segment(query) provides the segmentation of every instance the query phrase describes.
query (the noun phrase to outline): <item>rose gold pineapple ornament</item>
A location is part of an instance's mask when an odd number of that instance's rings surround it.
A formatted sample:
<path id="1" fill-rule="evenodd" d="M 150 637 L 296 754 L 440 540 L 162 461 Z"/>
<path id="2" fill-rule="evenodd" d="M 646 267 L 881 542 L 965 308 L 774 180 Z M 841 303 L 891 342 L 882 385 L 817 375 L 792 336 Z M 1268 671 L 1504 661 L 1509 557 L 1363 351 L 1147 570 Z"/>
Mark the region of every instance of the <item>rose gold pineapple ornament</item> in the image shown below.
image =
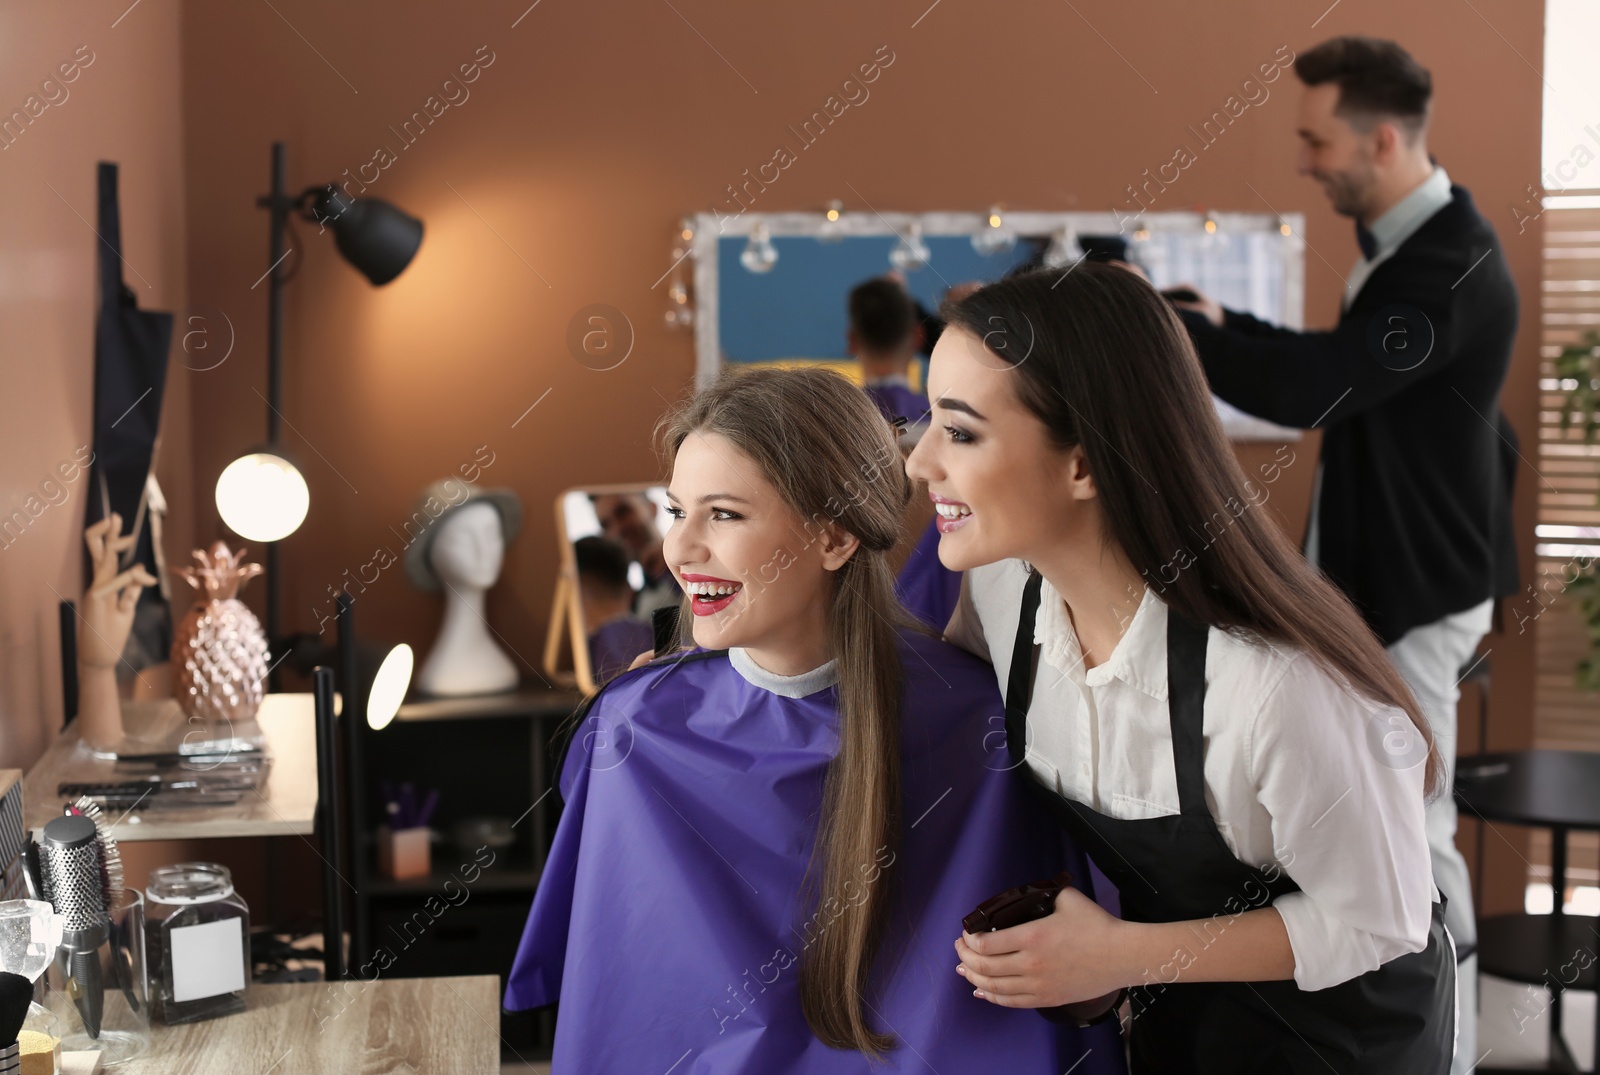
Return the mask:
<path id="1" fill-rule="evenodd" d="M 192 553 L 200 567 L 178 571 L 198 593 L 195 603 L 175 632 L 171 658 L 174 675 L 174 695 L 185 714 L 192 719 L 217 724 L 252 721 L 262 700 L 268 668 L 268 643 L 258 619 L 237 596 L 244 583 L 264 571 L 258 563 L 241 563 L 245 549 L 230 553 L 226 543 L 218 540 L 209 551 L 196 550 Z"/>

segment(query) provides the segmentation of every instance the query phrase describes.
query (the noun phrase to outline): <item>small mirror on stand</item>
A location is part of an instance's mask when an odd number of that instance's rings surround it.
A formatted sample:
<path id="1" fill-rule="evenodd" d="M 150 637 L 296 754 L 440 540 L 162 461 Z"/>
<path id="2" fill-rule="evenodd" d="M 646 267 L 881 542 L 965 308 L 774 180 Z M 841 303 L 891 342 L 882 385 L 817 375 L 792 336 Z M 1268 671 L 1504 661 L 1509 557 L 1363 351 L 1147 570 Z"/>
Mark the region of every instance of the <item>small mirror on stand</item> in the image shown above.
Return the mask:
<path id="1" fill-rule="evenodd" d="M 602 485 L 569 490 L 558 496 L 555 507 L 561 557 L 544 657 L 545 670 L 553 683 L 591 693 L 628 666 L 638 654 L 655 648 L 651 615 L 659 608 L 678 606 L 683 595 L 663 556 L 663 538 L 671 523 L 664 485 Z M 563 648 L 571 655 L 563 661 Z"/>

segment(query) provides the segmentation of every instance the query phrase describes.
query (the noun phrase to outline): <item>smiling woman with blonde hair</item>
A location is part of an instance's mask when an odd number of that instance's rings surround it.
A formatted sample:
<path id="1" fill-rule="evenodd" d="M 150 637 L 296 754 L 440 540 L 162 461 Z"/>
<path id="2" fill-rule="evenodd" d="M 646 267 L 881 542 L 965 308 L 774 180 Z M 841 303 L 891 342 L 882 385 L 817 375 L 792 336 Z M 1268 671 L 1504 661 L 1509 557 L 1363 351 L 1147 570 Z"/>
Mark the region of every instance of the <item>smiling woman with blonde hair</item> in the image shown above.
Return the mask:
<path id="1" fill-rule="evenodd" d="M 892 429 L 865 394 L 838 375 L 821 370 L 758 370 L 725 376 L 668 417 L 662 430 L 674 524 L 664 537 L 664 558 L 686 594 L 681 620 L 694 644 L 617 676 L 576 713 L 559 783 L 565 809 L 507 986 L 507 1009 L 559 1003 L 553 1072 L 858 1073 L 869 1059 L 884 1071 L 1003 1071 L 1010 1075 L 1111 1075 L 1123 1069 L 1114 1024 L 1084 1030 L 974 1001 L 951 972 L 948 939 L 971 910 L 994 893 L 1068 869 L 1086 879 L 1087 863 L 1060 833 L 1030 822 L 1005 745 L 994 673 L 979 660 L 917 628 L 895 599 L 889 559 L 911 491 Z"/>

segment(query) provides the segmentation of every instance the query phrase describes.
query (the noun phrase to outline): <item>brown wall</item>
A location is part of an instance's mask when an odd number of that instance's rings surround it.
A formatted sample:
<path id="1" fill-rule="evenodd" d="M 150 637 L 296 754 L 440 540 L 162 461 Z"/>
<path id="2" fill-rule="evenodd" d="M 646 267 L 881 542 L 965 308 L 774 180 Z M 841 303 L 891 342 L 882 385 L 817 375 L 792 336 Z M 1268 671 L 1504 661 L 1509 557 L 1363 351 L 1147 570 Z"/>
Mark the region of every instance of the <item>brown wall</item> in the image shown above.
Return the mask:
<path id="1" fill-rule="evenodd" d="M 57 465 L 86 456 L 92 438 L 93 328 L 97 299 L 96 162 L 118 161 L 125 279 L 143 308 L 183 313 L 186 281 L 180 7 L 176 0 L 145 0 L 132 10 L 121 0 L 83 4 L 0 5 L 0 121 L 12 117 L 13 127 L 0 144 L 0 267 L 0 513 L 39 514 L 0 550 L 0 766 L 27 766 L 43 749 L 62 719 L 56 603 L 62 598 L 79 599 L 86 475 L 41 490 L 41 482 L 62 476 Z M 167 556 L 186 556 L 193 528 L 192 451 L 188 383 L 181 361 L 169 368 L 157 475 L 170 505 Z M 81 64 L 71 82 L 59 83 L 62 63 Z"/>
<path id="2" fill-rule="evenodd" d="M 1434 72 L 1438 91 L 1433 150 L 1501 231 L 1531 327 L 1538 316 L 1538 235 L 1516 235 L 1509 209 L 1538 178 L 1540 87 L 1541 5 L 1481 0 L 1473 17 L 1452 2 L 1308 4 L 1032 4 L 746 5 L 682 2 L 449 8 L 422 2 L 183 6 L 180 26 L 172 0 L 147 0 L 118 28 L 151 36 L 137 51 L 86 14 L 4 15 L 19 61 L 2 65 L 7 103 L 91 33 L 108 44 L 69 105 L 0 158 L 10 254 L 64 266 L 65 282 L 35 299 L 38 281 L 7 270 L 0 297 L 10 308 L 7 378 L 5 496 L 16 497 L 86 430 L 90 250 L 78 221 L 38 182 L 43 175 L 86 213 L 94 158 L 121 154 L 130 251 L 150 266 L 152 304 L 180 307 L 185 255 L 189 309 L 238 333 L 229 360 L 192 380 L 192 427 L 169 426 L 169 456 L 192 431 L 193 472 L 167 488 L 195 543 L 222 535 L 208 494 L 222 465 L 264 432 L 265 232 L 254 198 L 266 188 L 269 142 L 287 140 L 292 186 L 352 176 L 384 145 L 396 156 L 368 188 L 427 222 L 420 256 L 393 285 L 370 289 L 311 228 L 300 228 L 286 322 L 285 439 L 300 455 L 314 498 L 308 524 L 283 547 L 286 624 L 314 630 L 330 588 L 358 575 L 381 547 L 400 553 L 398 530 L 420 488 L 488 448 L 494 460 L 482 480 L 520 493 L 529 519 L 489 603 L 489 620 L 535 678 L 556 562 L 552 502 L 563 487 L 657 477 L 647 430 L 692 379 L 691 339 L 664 329 L 664 273 L 676 220 L 688 211 L 730 210 L 724 190 L 786 143 L 800 156 L 753 206 L 764 211 L 818 208 L 831 197 L 859 209 L 1110 209 L 1177 147 L 1275 53 L 1355 30 L 1399 38 Z M 1296 82 L 1285 74 L 1154 205 L 1306 213 L 1308 324 L 1332 323 L 1342 274 L 1357 254 L 1348 225 L 1293 168 Z M 74 586 L 73 528 L 60 512 L 30 545 L 26 571 L 0 557 L 5 610 L 4 752 L 35 752 L 55 699 L 50 595 L 35 580 Z M 396 565 L 356 595 L 366 633 L 426 647 L 438 623 L 437 601 L 414 592 Z M 1496 747 L 1528 742 L 1532 688 L 1531 636 L 1494 639 Z M 564 343 L 569 319 L 592 302 L 619 307 L 638 331 L 630 359 L 605 374 L 580 366 Z M 801 123 L 885 44 L 894 61 L 816 145 L 802 151 L 786 126 Z M 494 60 L 408 149 L 394 131 L 483 46 Z M 1505 405 L 1527 444 L 1535 439 L 1536 337 L 1524 331 Z M 1532 577 L 1532 481 L 1524 473 L 1518 501 L 1526 576 Z"/>
<path id="3" fill-rule="evenodd" d="M 1519 57 L 1542 56 L 1540 5 L 1489 0 L 1472 19 L 1447 0 L 1400 5 L 1347 0 L 1312 27 L 1326 5 L 1078 3 L 1074 5 L 860 4 L 539 4 L 511 28 L 522 8 L 445 10 L 418 2 L 348 5 L 339 19 L 302 0 L 271 7 L 192 4 L 186 11 L 185 67 L 194 303 L 227 310 L 241 341 L 225 367 L 196 377 L 196 489 L 207 489 L 225 460 L 262 429 L 263 296 L 248 289 L 265 268 L 264 219 L 251 200 L 264 186 L 269 141 L 287 139 L 295 185 L 351 176 L 385 144 L 396 156 L 369 189 L 424 219 L 428 235 L 413 267 L 384 290 L 372 290 L 307 230 L 305 262 L 290 289 L 286 409 L 313 493 L 312 516 L 285 548 L 285 615 L 310 630 L 335 587 L 365 571 L 380 547 L 401 553 L 397 531 L 419 489 L 488 446 L 495 460 L 483 479 L 521 494 L 530 520 L 488 605 L 491 624 L 531 671 L 538 664 L 556 560 L 551 502 L 571 484 L 648 480 L 659 474 L 647 430 L 692 378 L 691 339 L 663 328 L 665 272 L 675 223 L 687 211 L 732 210 L 724 190 L 787 143 L 800 157 L 752 206 L 763 211 L 816 208 L 837 196 L 851 209 L 974 210 L 997 200 L 1014 207 L 1097 210 L 1124 203 L 1126 187 L 1168 159 L 1202 122 L 1283 46 L 1298 51 L 1329 35 L 1360 30 L 1405 41 L 1437 78 L 1436 154 L 1502 232 L 1531 326 L 1538 314 L 1538 238 L 1514 235 L 1509 208 L 1538 177 L 1540 81 Z M 1317 186 L 1293 173 L 1296 82 L 1285 74 L 1154 205 L 1306 213 L 1308 324 L 1333 322 L 1343 274 L 1356 256 L 1349 222 L 1330 212 Z M 437 601 L 414 592 L 396 565 L 358 594 L 358 621 L 372 633 L 426 647 L 438 623 Z M 564 343 L 569 318 L 591 302 L 620 307 L 639 334 L 632 355 L 619 369 L 596 373 L 575 362 Z M 1526 742 L 1532 670 L 1527 636 L 1494 641 L 1498 746 Z M 885 44 L 895 59 L 815 145 L 803 150 L 790 132 Z M 483 45 L 494 61 L 409 149 L 392 132 Z M 1524 334 L 1506 404 L 1527 443 L 1534 439 L 1535 334 Z M 1532 534 L 1531 480 L 1521 482 L 1522 533 Z M 196 504 L 199 540 L 216 532 L 212 506 Z"/>

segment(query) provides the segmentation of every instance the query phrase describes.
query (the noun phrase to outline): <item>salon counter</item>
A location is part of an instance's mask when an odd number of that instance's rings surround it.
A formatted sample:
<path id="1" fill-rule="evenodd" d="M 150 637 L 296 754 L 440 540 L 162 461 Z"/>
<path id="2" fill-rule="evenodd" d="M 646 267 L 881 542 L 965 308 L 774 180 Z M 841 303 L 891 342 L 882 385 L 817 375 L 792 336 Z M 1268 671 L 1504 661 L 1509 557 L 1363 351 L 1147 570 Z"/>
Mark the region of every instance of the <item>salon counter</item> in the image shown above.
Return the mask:
<path id="1" fill-rule="evenodd" d="M 311 693 L 278 693 L 266 695 L 255 717 L 273 764 L 264 786 L 234 805 L 122 812 L 110 817 L 112 835 L 118 842 L 312 834 L 317 795 L 314 712 Z M 36 830 L 62 812 L 63 799 L 57 792 L 62 782 L 108 782 L 135 779 L 139 774 L 118 771 L 114 761 L 98 759 L 80 741 L 75 723 L 62 732 L 27 774 L 24 784 L 26 828 Z M 172 749 L 163 745 L 185 730 L 185 719 L 175 700 L 167 699 L 157 703 L 124 703 L 123 720 L 130 742 L 145 749 Z"/>
<path id="2" fill-rule="evenodd" d="M 402 1073 L 468 1075 L 496 1075 L 500 1070 L 498 977 L 486 976 L 252 985 L 247 992 L 248 1009 L 238 1014 L 178 1027 L 153 1026 L 151 1047 L 145 1055 L 112 1069 L 123 1075 L 351 1075 Z"/>

